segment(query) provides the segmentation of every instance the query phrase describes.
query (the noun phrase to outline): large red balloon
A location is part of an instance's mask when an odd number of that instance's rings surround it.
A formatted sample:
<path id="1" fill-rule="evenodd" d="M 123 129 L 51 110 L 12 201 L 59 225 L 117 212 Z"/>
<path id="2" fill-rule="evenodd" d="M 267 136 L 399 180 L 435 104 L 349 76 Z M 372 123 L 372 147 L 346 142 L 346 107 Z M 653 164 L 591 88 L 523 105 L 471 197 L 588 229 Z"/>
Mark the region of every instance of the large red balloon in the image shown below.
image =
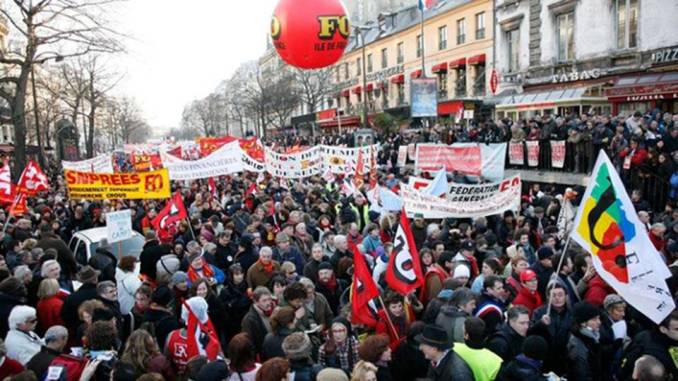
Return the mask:
<path id="1" fill-rule="evenodd" d="M 349 22 L 345 8 L 340 0 L 281 0 L 275 10 L 271 25 L 271 37 L 275 47 L 281 59 L 290 65 L 305 69 L 315 69 L 330 66 L 340 59 L 347 45 L 350 32 Z"/>

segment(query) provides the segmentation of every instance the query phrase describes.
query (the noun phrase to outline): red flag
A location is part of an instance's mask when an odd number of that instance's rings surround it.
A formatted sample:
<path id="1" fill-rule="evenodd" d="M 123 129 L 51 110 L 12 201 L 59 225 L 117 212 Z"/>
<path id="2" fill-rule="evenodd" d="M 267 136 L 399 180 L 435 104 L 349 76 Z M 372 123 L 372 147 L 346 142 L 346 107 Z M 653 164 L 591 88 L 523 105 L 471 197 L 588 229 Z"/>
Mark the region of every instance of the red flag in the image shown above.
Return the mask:
<path id="1" fill-rule="evenodd" d="M 369 181 L 369 188 L 372 189 L 376 187 L 377 185 L 378 179 L 376 162 L 375 157 L 374 148 L 372 145 L 370 148 L 370 160 Z"/>
<path id="2" fill-rule="evenodd" d="M 24 193 L 19 193 L 10 207 L 8 213 L 11 216 L 16 216 L 24 214 L 27 210 L 26 199 L 27 195 Z"/>
<path id="3" fill-rule="evenodd" d="M 210 193 L 212 194 L 214 198 L 217 198 L 218 197 L 218 193 L 216 183 L 214 177 L 209 177 L 208 180 L 208 185 Z"/>
<path id="4" fill-rule="evenodd" d="M 419 255 L 417 251 L 407 217 L 404 209 L 402 209 L 400 219 L 400 224 L 398 228 L 393 242 L 394 247 L 390 257 L 385 276 L 386 281 L 389 287 L 403 295 L 408 294 L 423 284 L 424 278 Z"/>
<path id="5" fill-rule="evenodd" d="M 177 145 L 176 147 L 172 149 L 167 151 L 167 153 L 172 155 L 178 158 L 182 158 L 182 147 L 181 145 Z"/>
<path id="6" fill-rule="evenodd" d="M 174 224 L 188 217 L 181 194 L 176 191 L 170 200 L 151 222 L 151 224 L 158 233 L 167 233 Z"/>
<path id="7" fill-rule="evenodd" d="M 356 165 L 355 172 L 353 179 L 353 183 L 356 189 L 357 188 L 358 189 L 362 187 L 364 183 L 364 167 L 362 149 L 359 149 L 358 153 L 358 157 Z"/>
<path id="8" fill-rule="evenodd" d="M 13 203 L 16 195 L 16 190 L 11 178 L 10 166 L 6 163 L 0 170 L 0 204 L 9 204 Z"/>
<path id="9" fill-rule="evenodd" d="M 370 302 L 376 297 L 380 295 L 379 291 L 370 273 L 362 253 L 361 254 L 356 245 L 352 245 L 354 261 L 354 275 L 353 282 L 351 286 L 351 306 L 352 310 L 351 317 L 352 322 L 358 324 L 364 324 L 370 326 L 376 326 L 377 322 L 376 316 L 374 313 L 374 306 L 370 306 Z"/>
<path id="10" fill-rule="evenodd" d="M 34 160 L 29 161 L 21 175 L 17 188 L 18 193 L 24 193 L 30 196 L 33 196 L 40 192 L 49 190 L 49 180 L 40 167 Z"/>

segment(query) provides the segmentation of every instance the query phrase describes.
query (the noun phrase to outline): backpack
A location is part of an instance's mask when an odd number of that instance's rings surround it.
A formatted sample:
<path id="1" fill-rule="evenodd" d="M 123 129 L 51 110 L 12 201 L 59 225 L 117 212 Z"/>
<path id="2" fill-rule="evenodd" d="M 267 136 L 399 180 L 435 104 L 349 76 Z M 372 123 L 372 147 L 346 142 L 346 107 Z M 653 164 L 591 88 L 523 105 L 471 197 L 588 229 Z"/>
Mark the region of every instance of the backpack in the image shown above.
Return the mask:
<path id="1" fill-rule="evenodd" d="M 45 375 L 44 376 L 44 380 L 55 381 L 78 381 L 86 365 L 86 361 L 85 359 L 69 355 L 63 354 L 53 359 L 49 366 Z"/>

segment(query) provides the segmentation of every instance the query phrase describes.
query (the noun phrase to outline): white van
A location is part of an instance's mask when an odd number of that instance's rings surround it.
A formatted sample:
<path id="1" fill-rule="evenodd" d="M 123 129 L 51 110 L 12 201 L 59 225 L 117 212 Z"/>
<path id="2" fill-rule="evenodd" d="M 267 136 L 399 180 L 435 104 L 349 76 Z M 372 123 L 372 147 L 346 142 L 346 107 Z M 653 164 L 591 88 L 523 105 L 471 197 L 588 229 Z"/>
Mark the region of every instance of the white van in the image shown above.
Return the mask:
<path id="1" fill-rule="evenodd" d="M 100 227 L 79 231 L 74 233 L 69 243 L 69 247 L 74 254 L 76 261 L 83 266 L 87 264 L 91 256 L 99 246 L 101 241 L 106 238 L 106 227 Z M 124 256 L 133 256 L 138 259 L 143 249 L 145 242 L 145 238 L 139 233 L 133 230 L 133 237 L 125 240 L 109 244 L 112 253 L 119 259 Z"/>

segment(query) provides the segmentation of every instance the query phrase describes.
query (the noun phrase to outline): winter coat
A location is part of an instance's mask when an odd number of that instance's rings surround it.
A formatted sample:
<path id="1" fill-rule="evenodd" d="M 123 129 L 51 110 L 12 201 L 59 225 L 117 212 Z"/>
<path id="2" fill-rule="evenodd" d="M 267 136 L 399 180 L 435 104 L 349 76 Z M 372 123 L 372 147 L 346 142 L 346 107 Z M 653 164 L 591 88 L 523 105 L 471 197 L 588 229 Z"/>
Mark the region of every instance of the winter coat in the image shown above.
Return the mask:
<path id="1" fill-rule="evenodd" d="M 160 245 L 157 240 L 147 241 L 144 246 L 139 258 L 140 262 L 140 273 L 147 276 L 153 280 L 157 279 L 157 270 L 156 263 L 163 255 L 167 254 L 167 247 Z"/>
<path id="2" fill-rule="evenodd" d="M 518 294 L 512 303 L 515 307 L 519 305 L 526 307 L 529 311 L 531 315 L 536 308 L 541 307 L 543 303 L 540 295 L 538 292 L 534 292 L 529 291 L 527 287 L 523 287 L 519 290 Z"/>
<path id="3" fill-rule="evenodd" d="M 451 380 L 460 381 L 474 381 L 474 377 L 470 368 L 459 355 L 452 350 L 450 350 L 435 368 L 430 367 L 427 377 L 433 381 L 447 381 Z"/>
<path id="4" fill-rule="evenodd" d="M 602 307 L 605 297 L 609 294 L 613 293 L 614 291 L 599 275 L 595 275 L 588 283 L 588 288 L 584 296 L 584 300 L 592 304 L 597 307 Z"/>
<path id="5" fill-rule="evenodd" d="M 601 347 L 599 343 L 594 339 L 583 334 L 579 330 L 573 329 L 567 347 L 567 362 L 568 366 L 567 375 L 568 380 L 587 381 L 602 381 Z"/>
<path id="6" fill-rule="evenodd" d="M 505 306 L 503 302 L 491 296 L 484 292 L 479 299 L 473 315 L 480 318 L 485 322 L 486 328 L 486 334 L 489 335 L 493 333 L 499 324 L 503 323 Z"/>
<path id="7" fill-rule="evenodd" d="M 304 269 L 305 261 L 302 255 L 298 249 L 294 246 L 290 246 L 286 252 L 283 252 L 277 248 L 273 250 L 273 259 L 279 263 L 283 263 L 286 261 L 292 262 L 295 265 L 297 274 L 302 274 Z"/>
<path id="8" fill-rule="evenodd" d="M 71 250 L 61 238 L 53 234 L 44 236 L 37 242 L 37 247 L 44 249 L 53 248 L 57 250 L 57 260 L 61 266 L 62 275 L 64 274 L 71 278 L 77 273 L 78 267 L 73 253 Z"/>
<path id="9" fill-rule="evenodd" d="M 25 365 L 26 369 L 32 371 L 38 378 L 40 380 L 46 379 L 44 376 L 53 360 L 62 353 L 56 351 L 45 346 L 42 346 L 39 352 L 34 355 Z"/>
<path id="10" fill-rule="evenodd" d="M 305 360 L 290 360 L 290 373 L 294 374 L 293 381 L 316 381 L 317 374 L 324 368 L 318 364 L 314 364 L 309 358 Z"/>
<path id="11" fill-rule="evenodd" d="M 430 363 L 419 349 L 417 343 L 405 341 L 399 345 L 397 349 L 393 352 L 392 359 L 390 366 L 391 373 L 394 381 L 410 381 L 426 377 Z"/>
<path id="12" fill-rule="evenodd" d="M 241 324 L 242 327 L 242 331 L 247 333 L 255 347 L 257 353 L 261 353 L 262 348 L 265 336 L 268 334 L 269 330 L 254 306 L 253 304 L 247 313 L 244 317 Z"/>
<path id="13" fill-rule="evenodd" d="M 530 359 L 520 354 L 516 359 L 507 364 L 500 372 L 495 381 L 547 381 L 548 379 L 544 376 L 540 370 L 540 362 L 536 360 Z"/>
<path id="14" fill-rule="evenodd" d="M 248 284 L 251 289 L 255 289 L 256 287 L 261 286 L 267 287 L 270 280 L 276 273 L 280 271 L 280 265 L 277 261 L 273 261 L 273 271 L 269 273 L 265 271 L 261 263 L 257 262 L 250 267 L 246 274 L 246 279 Z"/>
<path id="15" fill-rule="evenodd" d="M 74 331 L 80 323 L 79 317 L 77 312 L 80 305 L 86 301 L 97 298 L 96 284 L 86 283 L 81 286 L 77 291 L 71 294 L 64 300 L 64 304 L 61 311 L 61 317 L 63 321 L 70 330 Z"/>
<path id="16" fill-rule="evenodd" d="M 156 339 L 160 349 L 164 348 L 168 336 L 172 331 L 181 328 L 176 316 L 169 311 L 167 311 L 160 309 L 149 308 L 144 314 L 144 321 L 148 324 L 152 324 Z"/>
<path id="17" fill-rule="evenodd" d="M 64 324 L 61 317 L 61 312 L 64 302 L 62 298 L 56 295 L 48 298 L 43 299 L 38 302 L 36 307 L 38 320 L 38 328 L 35 330 L 40 333 L 44 333 L 49 327 L 56 325 L 62 325 Z"/>
<path id="18" fill-rule="evenodd" d="M 624 381 L 631 380 L 631 376 L 637 359 L 644 355 L 651 355 L 662 363 L 668 375 L 674 380 L 678 380 L 678 370 L 671 354 L 672 348 L 678 347 L 678 342 L 672 340 L 667 336 L 660 332 L 658 328 L 650 330 L 642 331 L 634 337 L 630 344 L 625 350 L 622 357 L 622 365 L 617 378 Z"/>
<path id="19" fill-rule="evenodd" d="M 525 338 L 517 333 L 508 323 L 504 323 L 495 333 L 488 337 L 486 347 L 500 357 L 501 357 L 505 364 L 511 361 L 522 352 L 522 345 Z"/>
<path id="20" fill-rule="evenodd" d="M 122 314 L 125 315 L 130 313 L 135 304 L 135 293 L 142 284 L 142 283 L 138 276 L 132 272 L 124 272 L 117 268 L 116 275 L 116 279 L 118 294 L 118 300 L 120 304 L 120 309 Z"/>
<path id="21" fill-rule="evenodd" d="M 549 351 L 544 361 L 543 367 L 544 371 L 553 371 L 559 374 L 565 373 L 565 365 L 561 359 L 566 358 L 568 344 L 573 320 L 571 309 L 567 306 L 558 312 L 555 308 L 551 308 L 549 316 L 551 320 L 550 325 L 545 325 L 540 319 L 546 314 L 547 306 L 542 306 L 534 311 L 532 318 L 532 323 L 527 335 L 538 335 L 544 338 L 549 345 Z"/>
<path id="22" fill-rule="evenodd" d="M 464 343 L 464 324 L 469 315 L 456 307 L 451 305 L 443 305 L 440 309 L 440 311 L 434 323 L 442 327 L 447 332 L 450 345 L 450 348 L 455 342 Z"/>
<path id="23" fill-rule="evenodd" d="M 5 339 L 5 343 L 7 350 L 7 357 L 14 359 L 25 366 L 33 356 L 40 352 L 41 348 L 44 343 L 42 339 L 37 334 L 32 331 L 28 333 L 15 329 L 11 329 L 8 333 Z"/>
<path id="24" fill-rule="evenodd" d="M 226 325 L 227 337 L 231 337 L 240 331 L 240 325 L 244 317 L 247 313 L 251 305 L 251 300 L 247 294 L 247 283 L 244 281 L 238 285 L 236 285 L 229 279 L 219 295 L 222 304 L 228 312 L 228 321 Z"/>
<path id="25" fill-rule="evenodd" d="M 285 328 L 280 328 L 278 332 L 275 333 L 271 332 L 266 335 L 263 341 L 262 346 L 261 355 L 263 362 L 274 357 L 285 357 L 285 354 L 282 348 L 282 344 L 285 338 L 291 334 L 292 330 Z"/>

